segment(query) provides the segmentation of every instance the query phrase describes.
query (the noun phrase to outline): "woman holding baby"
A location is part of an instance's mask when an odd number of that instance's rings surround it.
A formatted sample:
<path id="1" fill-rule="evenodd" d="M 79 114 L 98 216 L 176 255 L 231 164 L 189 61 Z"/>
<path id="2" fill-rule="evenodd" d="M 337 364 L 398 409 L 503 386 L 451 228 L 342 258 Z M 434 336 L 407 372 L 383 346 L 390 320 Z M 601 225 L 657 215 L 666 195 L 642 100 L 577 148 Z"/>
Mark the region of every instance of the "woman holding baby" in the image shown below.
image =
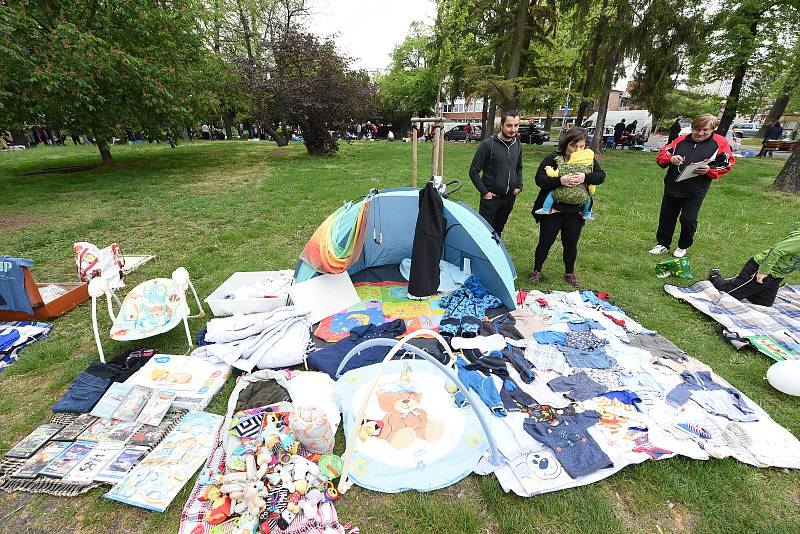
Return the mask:
<path id="1" fill-rule="evenodd" d="M 557 236 L 561 233 L 565 271 L 564 278 L 571 286 L 578 287 L 579 283 L 574 273 L 574 268 L 580 235 L 586 220 L 591 220 L 591 194 L 596 186 L 604 182 L 605 175 L 588 147 L 588 136 L 584 128 L 572 128 L 561 137 L 558 144 L 558 150 L 545 158 L 539 166 L 535 178 L 536 183 L 540 190 L 531 213 L 539 226 L 539 238 L 535 253 L 534 269 L 529 279 L 533 283 L 542 279 L 542 267 Z"/>

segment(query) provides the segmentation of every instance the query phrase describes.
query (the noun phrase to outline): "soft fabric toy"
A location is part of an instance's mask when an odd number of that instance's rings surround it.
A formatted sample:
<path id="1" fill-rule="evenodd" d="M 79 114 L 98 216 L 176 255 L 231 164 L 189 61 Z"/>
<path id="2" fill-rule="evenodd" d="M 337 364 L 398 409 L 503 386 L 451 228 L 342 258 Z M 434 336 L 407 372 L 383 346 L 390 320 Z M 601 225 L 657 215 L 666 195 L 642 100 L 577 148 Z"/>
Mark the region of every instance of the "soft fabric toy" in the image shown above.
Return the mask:
<path id="1" fill-rule="evenodd" d="M 534 213 L 544 215 L 550 214 L 554 202 L 573 205 L 584 205 L 584 219 L 592 219 L 590 208 L 587 204 L 596 190 L 596 186 L 583 184 L 579 187 L 573 187 L 559 186 L 547 195 L 543 207 Z M 548 177 L 561 177 L 577 173 L 589 174 L 594 169 L 594 152 L 590 149 L 580 149 L 572 153 L 568 163 L 562 156 L 556 156 L 557 170 L 550 166 L 544 167 Z"/>

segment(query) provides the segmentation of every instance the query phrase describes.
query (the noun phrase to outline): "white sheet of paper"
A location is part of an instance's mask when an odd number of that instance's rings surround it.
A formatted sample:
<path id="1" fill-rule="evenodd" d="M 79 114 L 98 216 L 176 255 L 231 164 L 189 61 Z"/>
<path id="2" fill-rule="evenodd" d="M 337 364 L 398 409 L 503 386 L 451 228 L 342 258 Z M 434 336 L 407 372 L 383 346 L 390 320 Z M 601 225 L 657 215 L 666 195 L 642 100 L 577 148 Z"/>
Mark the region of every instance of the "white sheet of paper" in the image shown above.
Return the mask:
<path id="1" fill-rule="evenodd" d="M 360 299 L 347 272 L 337 274 L 324 274 L 294 285 L 289 288 L 289 294 L 293 303 L 298 309 L 307 310 L 311 312 L 310 320 L 313 325 L 325 318 L 343 310 L 360 302 Z"/>
<path id="2" fill-rule="evenodd" d="M 695 172 L 698 167 L 702 165 L 706 165 L 715 159 L 717 155 L 718 149 L 708 158 L 699 162 L 691 163 L 687 165 L 675 181 L 678 182 L 691 178 L 697 175 Z"/>

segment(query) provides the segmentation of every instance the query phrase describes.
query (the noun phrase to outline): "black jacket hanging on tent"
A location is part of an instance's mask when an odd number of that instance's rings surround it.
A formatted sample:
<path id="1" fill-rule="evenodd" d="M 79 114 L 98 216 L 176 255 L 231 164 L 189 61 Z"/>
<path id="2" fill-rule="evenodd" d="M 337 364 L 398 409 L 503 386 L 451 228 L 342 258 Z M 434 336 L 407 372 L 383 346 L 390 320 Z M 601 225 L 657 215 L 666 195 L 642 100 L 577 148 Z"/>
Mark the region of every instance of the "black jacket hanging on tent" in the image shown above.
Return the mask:
<path id="1" fill-rule="evenodd" d="M 419 193 L 419 211 L 415 231 L 412 252 L 408 291 L 410 295 L 417 297 L 427 297 L 436 293 L 440 282 L 440 270 L 439 263 L 441 259 L 444 238 L 445 222 L 443 214 L 443 200 L 431 181 Z"/>

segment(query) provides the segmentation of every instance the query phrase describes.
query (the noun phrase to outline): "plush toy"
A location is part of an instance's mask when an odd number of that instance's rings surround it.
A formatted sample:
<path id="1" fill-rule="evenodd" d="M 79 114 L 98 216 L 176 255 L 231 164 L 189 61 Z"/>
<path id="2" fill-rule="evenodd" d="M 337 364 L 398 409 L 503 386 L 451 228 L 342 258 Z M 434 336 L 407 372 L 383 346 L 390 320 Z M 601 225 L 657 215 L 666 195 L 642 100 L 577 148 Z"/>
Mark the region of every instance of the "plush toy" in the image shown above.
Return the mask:
<path id="1" fill-rule="evenodd" d="M 379 390 L 377 395 L 380 406 L 386 413 L 382 420 L 384 427 L 378 437 L 385 440 L 395 448 L 405 448 L 411 445 L 416 437 L 431 442 L 436 441 L 441 438 L 444 432 L 444 426 L 439 420 L 433 419 L 429 420 L 426 411 L 418 407 L 421 400 L 420 394 L 416 391 L 404 390 L 393 392 Z"/>
<path id="2" fill-rule="evenodd" d="M 325 497 L 321 491 L 317 489 L 311 489 L 304 497 L 300 503 L 300 507 L 305 517 L 311 517 L 315 516 L 319 505 L 325 501 Z"/>

